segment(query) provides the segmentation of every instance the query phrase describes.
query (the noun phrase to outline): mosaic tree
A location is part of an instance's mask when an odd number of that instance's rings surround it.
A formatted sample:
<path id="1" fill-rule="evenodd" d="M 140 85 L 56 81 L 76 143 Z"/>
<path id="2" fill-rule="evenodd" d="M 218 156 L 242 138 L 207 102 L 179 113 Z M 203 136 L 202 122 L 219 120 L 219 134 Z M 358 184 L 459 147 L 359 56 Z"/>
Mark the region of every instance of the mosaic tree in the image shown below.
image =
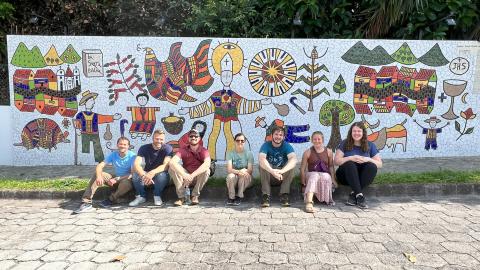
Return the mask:
<path id="1" fill-rule="evenodd" d="M 319 86 L 317 89 L 316 87 L 321 81 L 329 82 L 328 78 L 325 75 L 319 76 L 318 72 L 322 71 L 329 72 L 328 68 L 323 64 L 316 63 L 316 61 L 324 56 L 328 50 L 328 48 L 323 55 L 319 56 L 315 45 L 312 51 L 311 50 L 310 56 L 304 51 L 306 56 L 311 59 L 311 63 L 300 66 L 299 70 L 304 69 L 308 72 L 307 78 L 303 75 L 299 77 L 296 81 L 298 82 L 302 81 L 310 87 L 304 90 L 298 89 L 291 94 L 294 95 L 300 94 L 309 99 L 308 111 L 313 111 L 313 99 L 319 96 L 320 94 L 325 93 L 328 95 L 330 95 L 326 88 L 319 90 Z"/>
<path id="2" fill-rule="evenodd" d="M 343 75 L 339 75 L 339 76 L 336 81 L 333 87 L 333 91 L 336 93 L 338 93 L 340 99 L 340 94 L 344 93 L 346 90 L 346 85 L 344 80 L 342 76 Z"/>
<path id="3" fill-rule="evenodd" d="M 355 117 L 355 113 L 353 107 L 349 104 L 341 100 L 329 100 L 323 104 L 320 110 L 319 115 L 319 120 L 322 125 L 327 126 L 331 126 L 331 133 L 329 141 L 327 147 L 332 149 L 336 149 L 339 144 L 342 140 L 340 132 L 340 127 L 352 123 Z M 341 74 L 336 81 L 333 87 L 333 92 L 340 94 L 346 91 L 345 83 Z"/>

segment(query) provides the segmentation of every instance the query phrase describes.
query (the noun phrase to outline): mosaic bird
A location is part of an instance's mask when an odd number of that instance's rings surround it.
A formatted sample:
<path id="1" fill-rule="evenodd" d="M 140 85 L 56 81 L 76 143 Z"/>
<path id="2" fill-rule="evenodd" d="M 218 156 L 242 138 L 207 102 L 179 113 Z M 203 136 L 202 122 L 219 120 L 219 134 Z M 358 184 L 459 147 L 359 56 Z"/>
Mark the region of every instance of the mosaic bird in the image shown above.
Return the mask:
<path id="1" fill-rule="evenodd" d="M 192 57 L 185 57 L 181 55 L 182 42 L 176 42 L 171 45 L 169 55 L 166 61 L 162 62 L 158 60 L 152 48 L 145 48 L 145 75 L 147 88 L 151 96 L 160 100 L 165 100 L 172 104 L 176 105 L 180 99 L 189 102 L 193 102 L 197 99 L 186 93 L 189 85 L 195 92 L 204 92 L 212 85 L 213 81 L 208 69 L 208 52 L 210 47 L 211 39 L 201 41 Z"/>

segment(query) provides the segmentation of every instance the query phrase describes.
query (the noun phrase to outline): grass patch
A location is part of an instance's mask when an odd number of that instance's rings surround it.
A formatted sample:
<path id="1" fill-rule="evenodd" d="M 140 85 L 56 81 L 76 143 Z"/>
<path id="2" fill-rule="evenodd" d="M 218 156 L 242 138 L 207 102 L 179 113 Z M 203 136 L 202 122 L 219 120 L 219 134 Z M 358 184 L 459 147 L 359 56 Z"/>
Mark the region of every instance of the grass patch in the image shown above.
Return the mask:
<path id="1" fill-rule="evenodd" d="M 58 191 L 74 191 L 83 190 L 87 187 L 88 183 L 88 179 L 60 179 L 38 180 L 34 179 L 34 180 L 5 179 L 4 179 L 0 179 L 0 189 L 5 190 L 35 190 Z"/>
<path id="2" fill-rule="evenodd" d="M 377 184 L 391 184 L 414 183 L 457 183 L 480 183 L 480 171 L 455 171 L 444 170 L 440 171 L 417 173 L 384 173 L 380 174 L 375 178 L 374 183 Z"/>
<path id="3" fill-rule="evenodd" d="M 377 175 L 374 181 L 374 184 L 398 184 L 407 183 L 411 184 L 444 183 L 480 183 L 480 171 L 454 171 L 442 170 L 442 171 L 415 173 L 384 173 Z M 34 190 L 57 191 L 77 191 L 84 190 L 88 184 L 89 179 L 68 179 L 30 180 L 12 179 L 0 178 L 0 190 Z M 209 179 L 207 186 L 214 187 L 225 187 L 225 178 L 214 177 Z M 260 185 L 260 178 L 254 178 L 254 186 Z M 298 176 L 294 178 L 293 184 L 298 185 L 300 181 Z"/>

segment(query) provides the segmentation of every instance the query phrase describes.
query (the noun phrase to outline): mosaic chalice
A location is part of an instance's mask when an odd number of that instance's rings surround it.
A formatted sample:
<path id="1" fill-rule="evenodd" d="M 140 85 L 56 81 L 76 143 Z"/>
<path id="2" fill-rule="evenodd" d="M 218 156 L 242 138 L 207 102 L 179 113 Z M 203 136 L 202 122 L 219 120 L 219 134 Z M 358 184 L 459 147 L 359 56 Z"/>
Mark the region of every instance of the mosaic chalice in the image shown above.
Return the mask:
<path id="1" fill-rule="evenodd" d="M 453 120 L 459 117 L 455 114 L 453 110 L 454 104 L 454 98 L 457 96 L 461 95 L 465 90 L 467 85 L 467 81 L 463 80 L 453 79 L 443 80 L 443 90 L 445 94 L 451 97 L 451 103 L 449 109 L 446 113 L 442 114 L 442 117 L 447 120 Z"/>

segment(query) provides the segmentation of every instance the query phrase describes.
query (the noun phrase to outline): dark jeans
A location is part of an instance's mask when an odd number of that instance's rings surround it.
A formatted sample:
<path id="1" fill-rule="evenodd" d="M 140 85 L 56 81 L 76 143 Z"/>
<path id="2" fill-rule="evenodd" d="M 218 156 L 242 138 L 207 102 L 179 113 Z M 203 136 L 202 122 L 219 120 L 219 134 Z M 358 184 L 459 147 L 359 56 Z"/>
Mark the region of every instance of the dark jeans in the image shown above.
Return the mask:
<path id="1" fill-rule="evenodd" d="M 169 182 L 169 173 L 164 171 L 157 174 L 153 177 L 154 187 L 154 193 L 153 191 L 154 196 L 161 196 L 161 194 Z M 144 183 L 141 178 L 138 174 L 134 173 L 133 178 L 133 184 L 137 194 L 145 198 L 146 198 L 145 184 Z"/>
<path id="2" fill-rule="evenodd" d="M 336 172 L 336 177 L 339 183 L 343 185 L 349 185 L 352 189 L 355 195 L 362 192 L 363 189 L 372 183 L 377 173 L 377 168 L 375 164 L 368 162 L 362 164 L 356 163 L 352 161 L 348 161 L 339 166 Z"/>

